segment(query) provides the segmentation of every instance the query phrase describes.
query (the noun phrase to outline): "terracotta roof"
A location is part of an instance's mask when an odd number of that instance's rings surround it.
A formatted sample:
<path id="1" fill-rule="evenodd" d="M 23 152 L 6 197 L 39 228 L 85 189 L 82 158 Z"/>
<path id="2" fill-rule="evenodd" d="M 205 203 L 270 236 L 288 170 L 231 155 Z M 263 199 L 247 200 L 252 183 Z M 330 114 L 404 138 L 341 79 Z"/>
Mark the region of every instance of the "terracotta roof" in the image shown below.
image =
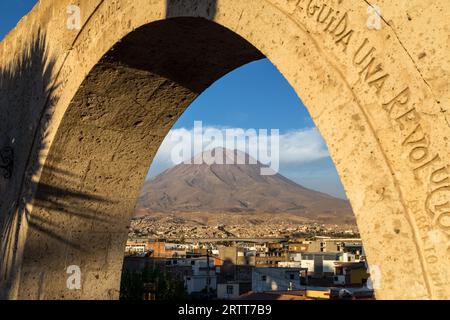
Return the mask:
<path id="1" fill-rule="evenodd" d="M 239 296 L 238 300 L 310 300 L 312 299 L 308 298 L 304 295 L 304 291 L 294 291 L 272 292 L 254 292 L 250 291 L 250 292 L 244 294 L 240 296 Z"/>

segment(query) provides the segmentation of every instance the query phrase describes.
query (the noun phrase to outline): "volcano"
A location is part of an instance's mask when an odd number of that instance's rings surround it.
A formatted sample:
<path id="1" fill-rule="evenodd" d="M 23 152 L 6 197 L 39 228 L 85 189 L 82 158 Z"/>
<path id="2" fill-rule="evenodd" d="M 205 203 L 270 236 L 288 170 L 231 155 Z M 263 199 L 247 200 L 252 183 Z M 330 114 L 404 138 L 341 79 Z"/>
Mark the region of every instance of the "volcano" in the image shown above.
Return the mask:
<path id="1" fill-rule="evenodd" d="M 300 185 L 279 174 L 269 175 L 261 175 L 262 164 L 251 159 L 249 155 L 234 150 L 235 161 L 238 156 L 245 158 L 245 164 L 221 164 L 217 163 L 209 164 L 200 161 L 212 153 L 210 152 L 199 154 L 188 163 L 182 163 L 167 170 L 145 183 L 137 207 L 137 215 L 141 216 L 156 213 L 194 213 L 202 216 L 220 214 L 254 216 L 259 213 L 270 214 L 282 214 L 284 220 L 289 216 L 296 220 L 336 224 L 355 224 L 355 219 L 349 202 L 318 191 L 311 190 Z M 219 155 L 224 157 L 222 163 L 227 163 L 227 159 L 234 151 L 218 148 L 212 151 L 213 156 Z"/>

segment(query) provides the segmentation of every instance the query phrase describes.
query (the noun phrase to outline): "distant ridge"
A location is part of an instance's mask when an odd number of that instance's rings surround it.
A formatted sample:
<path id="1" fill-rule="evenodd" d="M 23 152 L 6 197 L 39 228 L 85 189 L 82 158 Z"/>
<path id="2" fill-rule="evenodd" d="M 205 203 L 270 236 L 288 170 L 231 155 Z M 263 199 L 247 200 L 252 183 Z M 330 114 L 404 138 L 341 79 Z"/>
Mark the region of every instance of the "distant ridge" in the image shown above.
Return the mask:
<path id="1" fill-rule="evenodd" d="M 271 176 L 264 176 L 260 174 L 261 164 L 253 160 L 257 164 L 249 164 L 250 155 L 234 150 L 235 154 L 245 158 L 247 164 L 187 164 L 183 163 L 167 170 L 145 183 L 137 208 L 137 215 L 146 215 L 154 213 L 197 213 L 202 215 L 209 214 L 247 214 L 257 218 L 257 213 L 268 213 L 288 215 L 296 219 L 302 218 L 308 221 L 337 224 L 354 224 L 355 220 L 351 207 L 348 201 L 336 198 L 324 193 L 308 189 L 279 174 Z M 218 148 L 213 151 L 213 155 L 223 155 L 225 161 L 226 149 Z M 200 161 L 198 155 L 191 160 Z"/>

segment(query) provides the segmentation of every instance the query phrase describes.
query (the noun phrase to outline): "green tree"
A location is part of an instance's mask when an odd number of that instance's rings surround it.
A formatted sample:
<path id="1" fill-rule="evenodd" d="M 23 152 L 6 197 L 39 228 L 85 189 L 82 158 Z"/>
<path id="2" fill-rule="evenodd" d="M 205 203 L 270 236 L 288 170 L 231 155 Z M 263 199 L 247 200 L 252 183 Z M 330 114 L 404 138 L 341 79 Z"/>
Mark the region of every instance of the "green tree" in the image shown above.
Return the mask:
<path id="1" fill-rule="evenodd" d="M 153 291 L 156 300 L 179 300 L 186 299 L 187 296 L 184 285 L 184 281 L 178 277 L 176 277 L 171 273 L 162 271 L 158 269 L 146 268 L 139 272 L 124 270 L 122 274 L 120 295 L 120 299 L 125 300 L 143 300 L 146 292 L 146 288 L 145 284 L 149 284 L 154 290 Z"/>

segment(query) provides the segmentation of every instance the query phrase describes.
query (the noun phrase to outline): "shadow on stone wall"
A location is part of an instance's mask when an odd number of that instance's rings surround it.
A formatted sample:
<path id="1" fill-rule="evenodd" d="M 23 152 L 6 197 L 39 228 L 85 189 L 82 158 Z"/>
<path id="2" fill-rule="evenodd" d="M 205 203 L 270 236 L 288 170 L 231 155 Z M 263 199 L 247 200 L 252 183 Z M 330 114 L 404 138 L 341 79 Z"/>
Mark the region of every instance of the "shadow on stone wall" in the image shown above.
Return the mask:
<path id="1" fill-rule="evenodd" d="M 54 103 L 54 87 L 50 83 L 55 61 L 49 57 L 45 49 L 46 37 L 42 32 L 38 31 L 28 46 L 8 65 L 0 68 L 0 114 L 4 117 L 0 131 L 1 165 L 0 188 L 0 215 L 1 245 L 0 250 L 1 264 L 1 281 L 7 280 L 15 265 L 20 227 L 27 201 L 24 192 L 31 184 L 29 179 L 33 173 L 33 168 L 26 174 L 26 167 L 30 164 L 32 147 L 40 151 L 44 146 L 42 141 L 33 142 L 40 129 L 40 124 L 45 116 L 43 111 L 45 105 Z"/>
<path id="2" fill-rule="evenodd" d="M 44 143 L 45 132 L 58 99 L 56 92 L 59 85 L 54 79 L 56 59 L 49 54 L 46 45 L 46 35 L 38 30 L 30 42 L 10 64 L 0 69 L 0 115 L 4 115 L 0 129 L 0 263 L 0 299 L 8 297 L 10 288 L 20 264 L 24 247 L 24 235 L 29 233 L 38 234 L 38 239 L 48 237 L 67 246 L 82 250 L 73 242 L 53 217 L 57 214 L 89 220 L 103 220 L 96 217 L 92 209 L 84 207 L 83 203 L 87 200 L 104 201 L 98 197 L 80 193 L 67 187 L 63 189 L 61 181 L 66 181 L 69 187 L 72 172 L 46 164 L 42 176 L 57 176 L 59 183 L 33 182 L 32 177 L 43 164 L 38 162 L 40 152 L 49 146 Z M 27 252 L 32 252 L 34 247 L 42 255 L 38 243 L 27 243 Z M 49 255 L 47 259 L 59 259 L 54 255 Z M 33 215 L 28 211 L 33 207 Z"/>
<path id="3" fill-rule="evenodd" d="M 196 95 L 200 94 L 214 82 L 229 72 L 247 63 L 266 57 L 251 44 L 237 34 L 218 24 L 202 18 L 180 17 L 155 22 L 140 27 L 123 38 L 120 42 L 116 44 L 104 60 L 112 64 L 120 63 L 138 70 L 144 70 L 163 77 L 191 91 Z"/>
<path id="4" fill-rule="evenodd" d="M 166 18 L 178 17 L 187 16 L 192 17 L 197 16 L 206 18 L 212 20 L 215 18 L 217 6 L 217 0 L 198 0 L 194 1 L 174 0 L 167 0 L 166 5 Z"/>
<path id="5" fill-rule="evenodd" d="M 93 223 L 107 225 L 114 222 L 113 217 L 100 215 L 96 208 L 98 205 L 110 206 L 117 205 L 120 203 L 108 200 L 103 197 L 78 191 L 76 187 L 81 178 L 78 175 L 70 171 L 47 164 L 46 163 L 41 180 L 34 195 L 33 204 L 33 214 L 31 214 L 25 209 L 28 225 L 31 230 L 38 232 L 41 236 L 46 236 L 68 247 L 82 252 L 86 251 L 82 244 L 71 239 L 73 233 L 83 233 L 89 232 Z M 27 253 L 33 255 L 33 251 L 34 243 L 29 243 Z M 62 257 L 48 255 L 47 259 L 59 259 Z M 73 224 L 69 223 L 74 219 L 78 219 L 79 224 Z M 50 185 L 49 180 L 56 182 Z"/>

